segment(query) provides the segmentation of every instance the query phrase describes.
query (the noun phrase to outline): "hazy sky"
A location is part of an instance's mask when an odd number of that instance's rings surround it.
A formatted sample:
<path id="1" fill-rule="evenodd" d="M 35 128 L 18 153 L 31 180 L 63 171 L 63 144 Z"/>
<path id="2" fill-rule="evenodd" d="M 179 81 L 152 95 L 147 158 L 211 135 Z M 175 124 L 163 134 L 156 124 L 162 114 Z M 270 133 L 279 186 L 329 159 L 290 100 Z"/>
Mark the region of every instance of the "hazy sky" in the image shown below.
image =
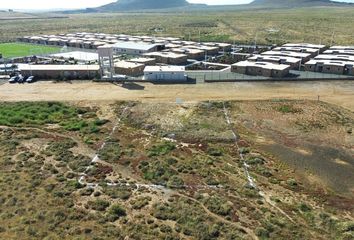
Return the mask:
<path id="1" fill-rule="evenodd" d="M 113 2 L 116 0 L 0 0 L 0 8 L 3 9 L 41 9 L 64 8 L 80 8 L 95 7 L 103 5 L 107 3 Z M 251 2 L 253 0 L 188 0 L 189 2 L 194 3 L 204 3 L 212 5 L 231 4 L 242 4 Z M 354 0 L 348 0 L 348 2 L 354 2 Z"/>

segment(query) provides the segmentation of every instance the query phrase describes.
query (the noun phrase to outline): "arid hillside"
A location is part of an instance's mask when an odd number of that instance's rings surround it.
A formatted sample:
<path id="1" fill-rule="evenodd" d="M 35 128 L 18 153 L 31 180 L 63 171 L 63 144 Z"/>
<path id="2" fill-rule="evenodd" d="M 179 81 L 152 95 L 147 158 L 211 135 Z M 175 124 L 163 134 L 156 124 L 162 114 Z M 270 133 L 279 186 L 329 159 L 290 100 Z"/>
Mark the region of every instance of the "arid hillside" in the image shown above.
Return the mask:
<path id="1" fill-rule="evenodd" d="M 68 103 L 48 102 L 34 102 L 0 103 L 0 239 L 202 239 L 354 239 L 354 186 L 353 129 L 354 115 L 351 111 L 318 101 L 269 100 L 265 101 L 236 101 L 188 103 L 144 103 L 131 101 L 110 103 L 85 101 Z"/>

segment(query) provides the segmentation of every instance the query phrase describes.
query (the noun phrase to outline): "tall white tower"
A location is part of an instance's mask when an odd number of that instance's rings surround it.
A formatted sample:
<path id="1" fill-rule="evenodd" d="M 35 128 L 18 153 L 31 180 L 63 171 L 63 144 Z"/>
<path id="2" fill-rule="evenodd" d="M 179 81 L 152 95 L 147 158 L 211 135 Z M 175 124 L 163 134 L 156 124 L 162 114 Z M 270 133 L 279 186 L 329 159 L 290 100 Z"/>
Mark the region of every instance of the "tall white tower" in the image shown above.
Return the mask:
<path id="1" fill-rule="evenodd" d="M 113 49 L 111 45 L 106 45 L 98 47 L 99 62 L 101 78 L 110 78 L 112 81 L 115 74 L 114 67 L 113 53 Z"/>

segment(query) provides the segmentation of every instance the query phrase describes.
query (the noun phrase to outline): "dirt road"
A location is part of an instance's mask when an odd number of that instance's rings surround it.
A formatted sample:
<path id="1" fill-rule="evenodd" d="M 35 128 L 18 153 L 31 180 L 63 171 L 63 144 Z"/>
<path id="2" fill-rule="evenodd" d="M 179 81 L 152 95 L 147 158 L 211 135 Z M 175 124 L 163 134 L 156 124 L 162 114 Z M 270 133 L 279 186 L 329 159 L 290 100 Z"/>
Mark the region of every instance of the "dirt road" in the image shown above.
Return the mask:
<path id="1" fill-rule="evenodd" d="M 12 85 L 8 84 L 0 85 L 0 101 L 40 101 L 44 100 L 59 101 L 104 101 L 127 100 L 134 100 L 146 102 L 176 102 L 176 98 L 184 102 L 194 102 L 208 100 L 259 100 L 279 98 L 317 100 L 319 95 L 321 100 L 354 110 L 354 81 L 317 81 L 315 82 L 269 82 L 221 83 L 186 85 L 155 85 L 148 83 L 130 84 L 127 86 L 116 85 L 109 83 L 77 82 L 73 83 L 63 83 L 41 82 L 30 84 L 21 85 L 17 84 Z"/>

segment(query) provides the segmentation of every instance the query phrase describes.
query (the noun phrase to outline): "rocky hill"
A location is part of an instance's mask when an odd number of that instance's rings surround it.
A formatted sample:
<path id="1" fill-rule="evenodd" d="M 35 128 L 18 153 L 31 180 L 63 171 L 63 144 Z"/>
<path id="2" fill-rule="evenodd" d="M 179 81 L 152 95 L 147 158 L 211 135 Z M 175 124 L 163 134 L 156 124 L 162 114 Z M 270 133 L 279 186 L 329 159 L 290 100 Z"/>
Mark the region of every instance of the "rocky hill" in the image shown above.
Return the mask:
<path id="1" fill-rule="evenodd" d="M 98 11 L 130 11 L 135 10 L 156 9 L 164 9 L 171 8 L 184 7 L 190 5 L 186 0 L 167 0 L 169 1 L 163 0 L 117 0 L 119 1 L 115 2 L 97 8 Z"/>
<path id="2" fill-rule="evenodd" d="M 337 6 L 348 5 L 348 3 L 336 2 L 329 0 L 255 0 L 249 5 L 254 6 L 259 6 L 273 8 L 278 8 L 291 7 L 289 8 L 298 7 L 304 7 L 325 6 Z"/>

